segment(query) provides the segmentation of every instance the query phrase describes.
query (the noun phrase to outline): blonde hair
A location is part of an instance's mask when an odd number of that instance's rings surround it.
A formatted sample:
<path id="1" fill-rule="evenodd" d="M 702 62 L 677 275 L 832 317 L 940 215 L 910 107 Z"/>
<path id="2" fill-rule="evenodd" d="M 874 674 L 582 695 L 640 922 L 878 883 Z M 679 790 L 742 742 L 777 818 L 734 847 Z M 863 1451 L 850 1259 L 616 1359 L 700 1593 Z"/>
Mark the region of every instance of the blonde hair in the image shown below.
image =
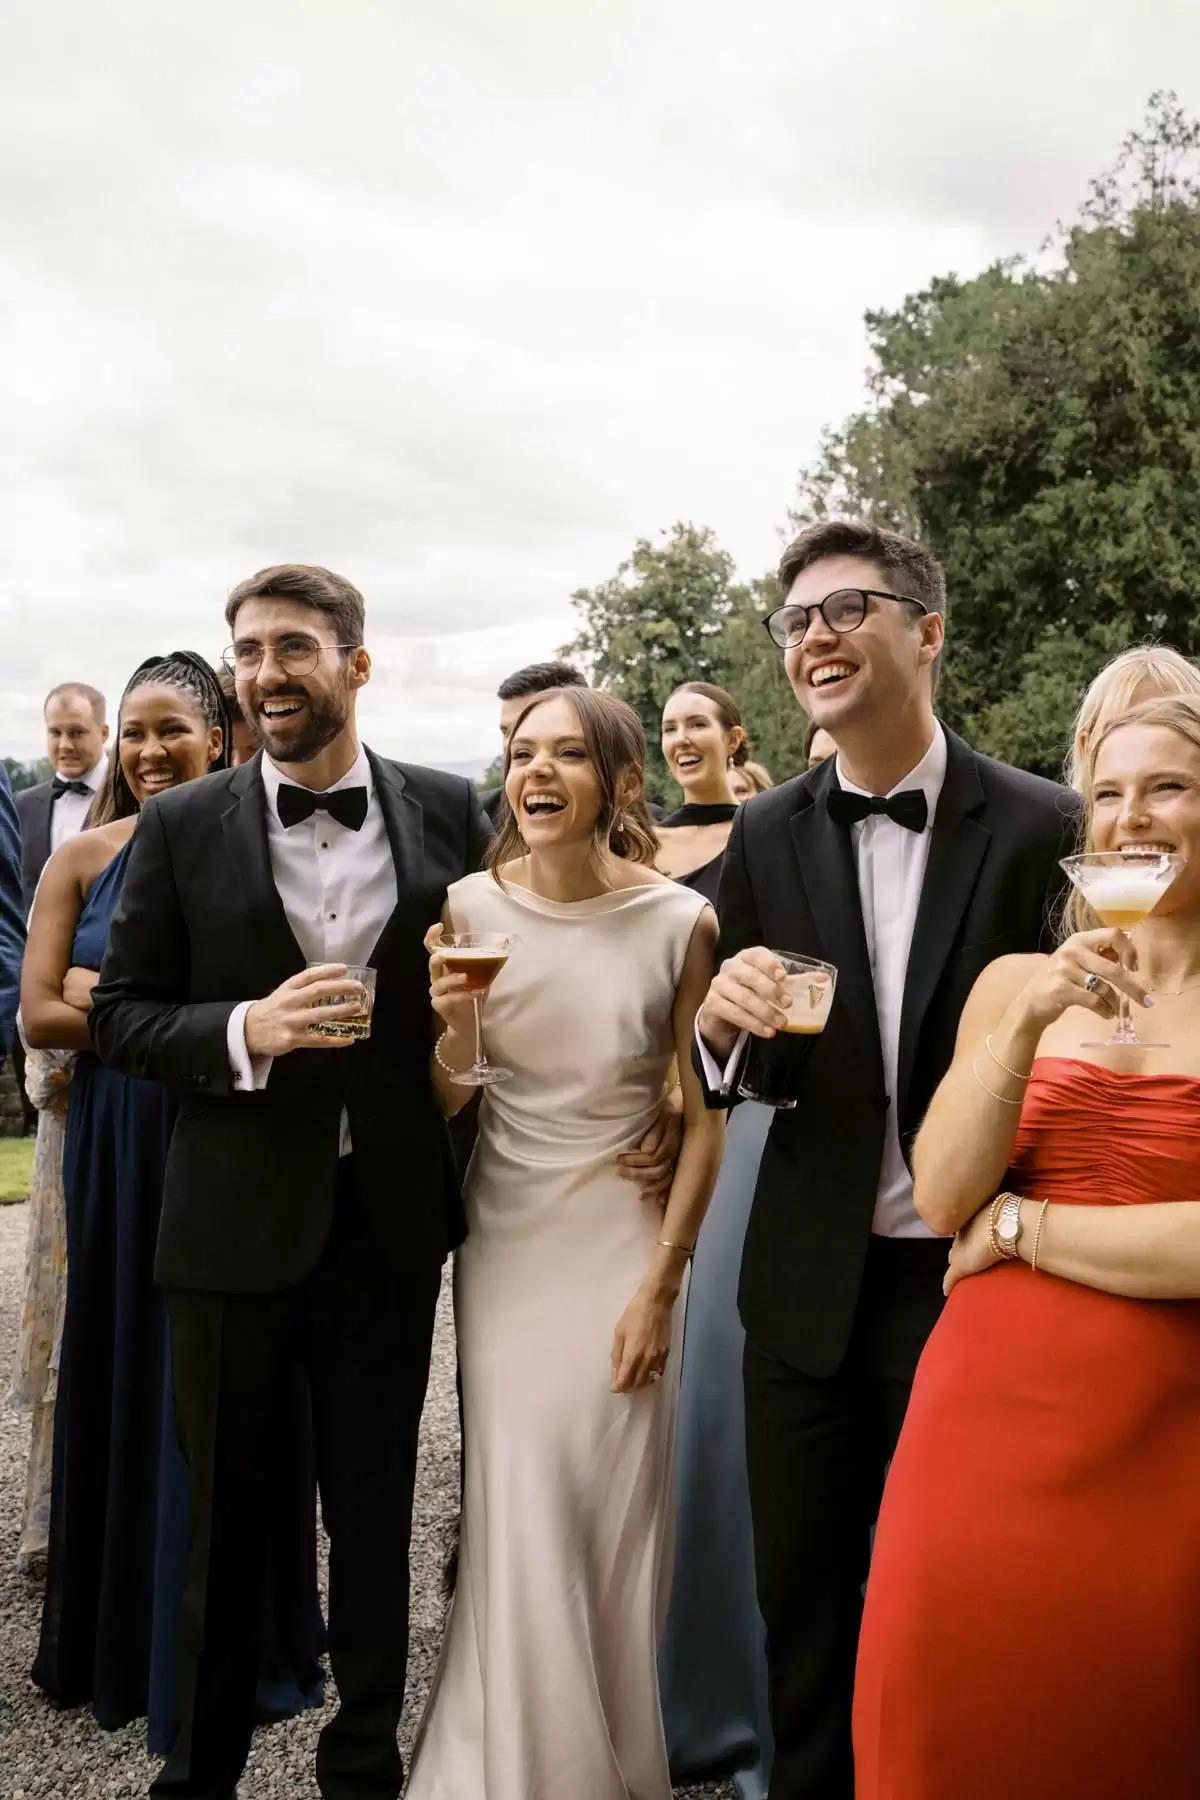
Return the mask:
<path id="1" fill-rule="evenodd" d="M 1161 695 L 1200 695 L 1200 667 L 1169 645 L 1145 644 L 1123 651 L 1102 668 L 1088 687 L 1076 717 L 1064 773 L 1067 784 L 1080 793 L 1084 792 L 1083 777 L 1089 750 L 1111 724 L 1129 714 L 1138 688 L 1150 684 Z"/>
<path id="2" fill-rule="evenodd" d="M 601 802 L 591 846 L 593 865 L 601 869 L 606 852 L 635 863 L 653 867 L 659 848 L 644 796 L 645 734 L 637 713 L 626 702 L 602 690 L 573 686 L 541 692 L 531 697 L 513 725 L 504 749 L 503 780 L 507 782 L 514 744 L 525 720 L 534 709 L 554 699 L 565 699 L 575 713 L 600 790 Z M 526 853 L 518 822 L 510 806 L 503 807 L 501 824 L 486 853 L 485 863 L 500 885 L 502 866 Z M 635 790 L 622 805 L 619 790 L 626 776 L 635 776 Z"/>
<path id="3" fill-rule="evenodd" d="M 1080 791 L 1085 803 L 1085 852 L 1093 851 L 1092 808 L 1096 765 L 1100 749 L 1115 731 L 1134 725 L 1157 727 L 1174 731 L 1200 752 L 1200 685 L 1199 681 L 1194 692 L 1165 694 L 1143 702 L 1119 715 L 1110 717 L 1089 741 L 1082 766 Z M 1064 908 L 1061 936 L 1066 937 L 1078 932 L 1097 928 L 1101 922 L 1086 903 L 1080 891 L 1072 883 Z"/>
<path id="4" fill-rule="evenodd" d="M 760 763 L 748 760 L 739 765 L 735 765 L 737 774 L 745 778 L 755 796 L 771 789 L 774 784 L 766 768 Z"/>

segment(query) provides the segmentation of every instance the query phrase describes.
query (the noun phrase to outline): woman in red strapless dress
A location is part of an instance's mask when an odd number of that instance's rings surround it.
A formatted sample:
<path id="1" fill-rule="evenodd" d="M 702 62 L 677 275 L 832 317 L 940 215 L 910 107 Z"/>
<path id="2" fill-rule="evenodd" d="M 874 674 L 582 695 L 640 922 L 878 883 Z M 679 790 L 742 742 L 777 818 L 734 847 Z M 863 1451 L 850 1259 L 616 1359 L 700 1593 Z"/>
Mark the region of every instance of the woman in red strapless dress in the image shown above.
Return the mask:
<path id="1" fill-rule="evenodd" d="M 1151 917 L 1135 929 L 1136 974 L 1114 965 L 1115 931 L 1079 931 L 1050 958 L 1004 958 L 984 972 L 964 1013 L 957 1056 L 933 1103 L 913 1156 L 917 1205 L 936 1231 L 959 1231 L 947 1284 L 952 1293 L 922 1357 L 881 1510 L 860 1645 L 854 1721 L 857 1800 L 1195 1800 L 1200 1788 L 1200 704 L 1175 698 L 1140 706 L 1094 744 L 1088 818 L 1093 848 L 1169 847 L 1190 859 Z M 1154 1000 L 1153 1014 L 1135 1005 L 1140 1033 L 1170 1047 L 1111 1050 L 1081 1047 L 1110 1033 L 1114 986 Z"/>

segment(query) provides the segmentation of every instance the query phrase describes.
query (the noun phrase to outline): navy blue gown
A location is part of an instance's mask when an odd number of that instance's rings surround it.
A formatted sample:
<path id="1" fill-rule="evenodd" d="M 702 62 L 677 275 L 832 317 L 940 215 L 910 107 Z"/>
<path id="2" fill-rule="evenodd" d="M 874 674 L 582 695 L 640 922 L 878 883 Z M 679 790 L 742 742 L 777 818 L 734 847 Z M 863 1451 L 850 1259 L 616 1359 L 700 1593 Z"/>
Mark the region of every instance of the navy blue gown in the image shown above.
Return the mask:
<path id="1" fill-rule="evenodd" d="M 176 1106 L 165 1086 L 117 1074 L 86 1053 L 78 1058 L 72 1082 L 63 1165 L 67 1223 L 67 1295 L 55 1422 L 48 1573 L 34 1681 L 60 1706 L 90 1703 L 99 1725 L 112 1730 L 148 1713 L 148 1748 L 165 1754 L 178 1728 L 175 1671 L 179 1602 L 183 1584 L 188 1498 L 186 1469 L 178 1447 L 171 1404 L 165 1306 L 152 1277 L 164 1170 Z M 261 1715 L 280 1718 L 322 1702 L 321 1623 L 315 1580 L 315 1487 L 302 1395 L 296 1394 L 296 1417 L 281 1423 L 281 1495 L 259 1691 Z M 92 883 L 71 949 L 73 965 L 99 969 L 126 868 L 128 844 Z"/>
<path id="2" fill-rule="evenodd" d="M 766 1106 L 744 1101 L 731 1115 L 721 1170 L 698 1242 L 689 1278 L 676 1441 L 677 1516 L 674 1571 L 669 1610 L 658 1656 L 660 1692 L 672 1777 L 677 1782 L 732 1776 L 741 1800 L 765 1800 L 773 1758 L 767 1691 L 765 1631 L 756 1600 L 752 1532 L 745 1453 L 742 1366 L 744 1335 L 736 1304 L 743 1244 L 762 1151 L 774 1112 Z M 680 879 L 716 906 L 723 854 Z M 686 823 L 715 823 L 736 809 L 691 807 L 662 820 L 659 830 Z"/>

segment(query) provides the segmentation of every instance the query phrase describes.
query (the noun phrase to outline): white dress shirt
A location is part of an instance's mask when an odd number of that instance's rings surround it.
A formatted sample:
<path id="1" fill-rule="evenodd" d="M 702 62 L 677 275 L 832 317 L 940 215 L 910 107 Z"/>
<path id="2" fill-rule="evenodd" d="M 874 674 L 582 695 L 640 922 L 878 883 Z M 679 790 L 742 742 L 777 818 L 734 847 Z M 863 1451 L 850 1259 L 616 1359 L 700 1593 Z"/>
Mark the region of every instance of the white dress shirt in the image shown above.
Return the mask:
<path id="1" fill-rule="evenodd" d="M 911 1176 L 900 1145 L 896 1103 L 900 1026 L 909 955 L 929 853 L 933 823 L 946 772 L 947 748 L 943 727 L 935 720 L 933 740 L 921 761 L 885 796 L 919 788 L 925 795 L 928 811 L 925 829 L 917 833 L 878 813 L 850 827 L 856 862 L 862 918 L 874 986 L 886 1094 L 890 1096 L 872 1230 L 875 1235 L 912 1238 L 935 1236 L 915 1212 Z M 722 1071 L 696 1031 L 705 1076 L 714 1092 L 728 1092 L 744 1050 L 747 1035 L 743 1032 Z M 838 784 L 849 793 L 866 793 L 846 778 L 839 754 L 836 765 Z"/>
<path id="2" fill-rule="evenodd" d="M 85 795 L 69 792 L 64 793 L 52 802 L 50 824 L 51 853 L 82 830 L 89 811 L 106 775 L 108 763 L 107 754 L 102 754 L 96 764 L 82 776 L 75 777 L 88 787 L 89 793 Z"/>
<path id="3" fill-rule="evenodd" d="M 341 824 L 323 809 L 288 828 L 279 820 L 277 795 L 282 784 L 298 786 L 264 754 L 260 769 L 266 793 L 268 847 L 273 877 L 290 927 L 307 962 L 322 961 L 366 965 L 397 902 L 397 889 L 394 859 L 366 753 L 362 749 L 352 768 L 326 792 L 352 787 L 367 787 L 368 805 L 364 823 L 357 832 Z M 248 1091 L 266 1088 L 274 1058 L 250 1055 L 245 1044 L 245 1017 L 252 1000 L 236 1006 L 227 1024 L 227 1046 L 235 1088 Z M 350 1150 L 348 1123 L 343 1114 L 341 1155 Z"/>

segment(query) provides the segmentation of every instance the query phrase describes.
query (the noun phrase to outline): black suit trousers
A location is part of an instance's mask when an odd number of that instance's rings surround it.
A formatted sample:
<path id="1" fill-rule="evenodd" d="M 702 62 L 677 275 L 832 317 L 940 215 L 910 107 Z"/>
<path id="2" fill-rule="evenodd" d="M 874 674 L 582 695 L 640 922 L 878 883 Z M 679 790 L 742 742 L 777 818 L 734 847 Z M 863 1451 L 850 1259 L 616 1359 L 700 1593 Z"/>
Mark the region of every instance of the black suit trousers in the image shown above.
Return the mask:
<path id="1" fill-rule="evenodd" d="M 854 1800 L 850 1721 L 857 1643 L 870 1548 L 887 1466 L 899 1435 L 917 1362 L 942 1305 L 941 1285 L 948 1259 L 947 1241 L 872 1238 L 848 1353 L 836 1374 L 823 1378 L 807 1376 L 747 1337 L 744 1359 L 747 1449 L 758 1596 L 766 1627 L 771 1714 L 776 1747 L 769 1800 Z"/>
<path id="2" fill-rule="evenodd" d="M 325 1800 L 396 1800 L 404 1775 L 396 1738 L 404 1694 L 408 1634 L 410 1533 L 418 1427 L 427 1381 L 440 1270 L 400 1276 L 390 1269 L 366 1227 L 353 1179 L 352 1157 L 339 1163 L 334 1223 L 319 1266 L 300 1286 L 264 1296 L 169 1290 L 173 1384 L 180 1435 L 190 1479 L 189 1548 L 180 1633 L 181 1729 L 151 1794 L 229 1800 L 248 1755 L 253 1723 L 258 1623 L 270 1528 L 268 1509 L 276 1425 L 298 1363 L 308 1369 L 322 1513 L 330 1541 L 329 1652 L 341 1707 L 320 1736 L 316 1777 Z"/>

